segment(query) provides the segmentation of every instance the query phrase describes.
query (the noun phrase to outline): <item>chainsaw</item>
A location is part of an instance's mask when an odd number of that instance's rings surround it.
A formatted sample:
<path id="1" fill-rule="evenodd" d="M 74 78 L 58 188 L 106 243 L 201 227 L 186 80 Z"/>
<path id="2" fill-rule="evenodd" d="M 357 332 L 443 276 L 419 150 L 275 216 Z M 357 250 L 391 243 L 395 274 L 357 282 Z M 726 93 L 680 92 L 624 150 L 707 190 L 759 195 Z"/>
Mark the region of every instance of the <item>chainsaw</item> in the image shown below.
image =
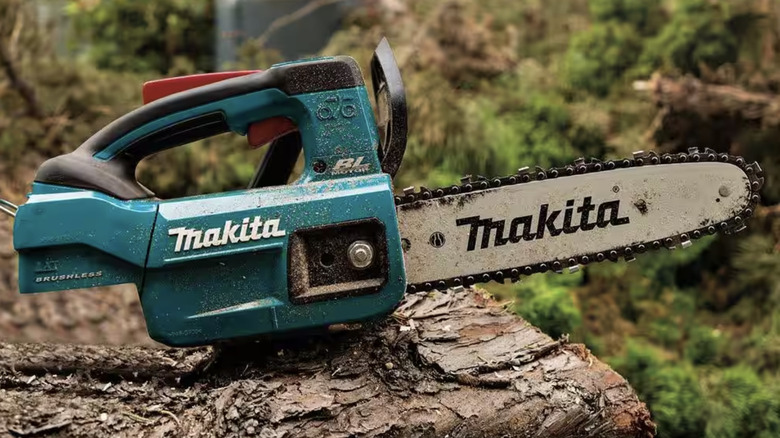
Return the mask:
<path id="1" fill-rule="evenodd" d="M 568 165 L 549 169 L 524 167 L 511 175 L 490 178 L 467 176 L 449 187 L 394 190 L 392 182 L 406 149 L 407 129 L 406 97 L 401 76 L 387 40 L 381 40 L 370 65 L 377 120 L 356 60 L 342 55 L 277 64 L 265 71 L 222 72 L 156 80 L 143 84 L 144 105 L 112 122 L 70 153 L 49 159 L 39 167 L 26 202 L 19 207 L 3 200 L 0 209 L 15 217 L 13 239 L 19 258 L 19 289 L 22 294 L 131 283 L 137 287 L 150 337 L 171 346 L 198 345 L 261 335 L 273 335 L 381 317 L 391 312 L 405 293 L 461 287 L 492 281 L 514 281 L 534 273 L 574 271 L 593 262 L 627 260 L 650 250 L 684 248 L 705 235 L 741 232 L 758 203 L 763 179 L 759 164 L 709 149 L 662 155 L 641 151 L 621 160 L 579 159 Z M 166 200 L 159 199 L 135 179 L 137 164 L 152 154 L 226 132 L 245 135 L 251 146 L 271 144 L 247 189 Z M 305 163 L 300 177 L 287 184 L 301 150 Z"/>

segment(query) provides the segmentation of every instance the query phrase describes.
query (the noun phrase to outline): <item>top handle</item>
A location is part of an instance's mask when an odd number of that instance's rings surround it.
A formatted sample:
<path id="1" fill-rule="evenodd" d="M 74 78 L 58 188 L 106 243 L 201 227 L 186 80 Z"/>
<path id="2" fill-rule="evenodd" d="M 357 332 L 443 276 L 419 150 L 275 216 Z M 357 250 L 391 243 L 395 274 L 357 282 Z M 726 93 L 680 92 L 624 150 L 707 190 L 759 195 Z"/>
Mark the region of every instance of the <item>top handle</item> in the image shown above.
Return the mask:
<path id="1" fill-rule="evenodd" d="M 101 191 L 121 199 L 147 198 L 154 195 L 135 180 L 135 169 L 139 161 L 152 154 L 193 141 L 229 131 L 244 135 L 253 123 L 276 117 L 286 117 L 294 122 L 301 134 L 306 165 L 299 182 L 304 182 L 381 172 L 377 156 L 378 142 L 376 126 L 359 68 L 354 60 L 348 57 L 334 57 L 276 65 L 264 72 L 230 79 L 168 96 L 144 106 L 118 119 L 94 135 L 72 153 L 50 159 L 39 168 L 35 181 Z"/>
<path id="2" fill-rule="evenodd" d="M 405 91 L 400 71 L 390 46 L 386 38 L 382 38 L 371 59 L 371 76 L 378 117 L 379 145 L 377 152 L 382 171 L 394 178 L 400 167 L 406 147 L 407 137 L 407 115 Z M 248 188 L 252 188 L 285 184 L 292 172 L 301 149 L 301 140 L 294 126 L 286 126 L 282 123 L 288 119 L 271 119 L 259 124 L 250 125 L 248 137 L 251 146 L 255 146 L 273 141 L 258 168 Z M 226 74 L 242 75 L 250 72 L 231 72 Z M 198 77 L 194 80 L 203 80 L 206 78 Z"/>

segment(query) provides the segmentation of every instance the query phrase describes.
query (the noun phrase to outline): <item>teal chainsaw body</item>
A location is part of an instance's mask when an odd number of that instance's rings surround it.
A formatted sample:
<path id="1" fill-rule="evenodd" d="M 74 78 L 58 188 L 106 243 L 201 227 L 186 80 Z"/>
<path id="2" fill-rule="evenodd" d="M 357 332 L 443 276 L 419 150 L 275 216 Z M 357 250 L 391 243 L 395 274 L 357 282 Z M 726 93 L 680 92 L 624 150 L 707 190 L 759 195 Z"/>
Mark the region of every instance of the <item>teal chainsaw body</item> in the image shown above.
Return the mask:
<path id="1" fill-rule="evenodd" d="M 19 254 L 19 283 L 22 294 L 131 283 L 137 286 L 150 336 L 161 343 L 178 346 L 206 344 L 229 339 L 284 332 L 372 318 L 390 312 L 405 291 L 406 277 L 390 174 L 396 171 L 405 146 L 406 124 L 403 88 L 388 45 L 383 39 L 371 64 L 375 91 L 388 124 L 378 129 L 359 67 L 351 57 L 322 58 L 276 65 L 264 72 L 246 74 L 170 94 L 145 105 L 108 125 L 71 153 L 50 159 L 40 167 L 27 202 L 17 209 L 14 227 L 14 246 Z M 259 182 L 243 190 L 167 200 L 158 199 L 135 179 L 136 164 L 149 155 L 228 131 L 244 135 L 267 120 L 291 121 L 297 131 L 285 134 L 290 150 L 276 152 L 276 157 L 297 157 L 295 146 L 302 149 L 305 162 L 301 176 L 291 184 L 262 187 Z M 369 266 L 353 263 L 347 256 L 357 242 L 371 248 Z M 272 173 L 290 167 L 290 159 L 275 163 L 270 150 L 260 172 Z"/>

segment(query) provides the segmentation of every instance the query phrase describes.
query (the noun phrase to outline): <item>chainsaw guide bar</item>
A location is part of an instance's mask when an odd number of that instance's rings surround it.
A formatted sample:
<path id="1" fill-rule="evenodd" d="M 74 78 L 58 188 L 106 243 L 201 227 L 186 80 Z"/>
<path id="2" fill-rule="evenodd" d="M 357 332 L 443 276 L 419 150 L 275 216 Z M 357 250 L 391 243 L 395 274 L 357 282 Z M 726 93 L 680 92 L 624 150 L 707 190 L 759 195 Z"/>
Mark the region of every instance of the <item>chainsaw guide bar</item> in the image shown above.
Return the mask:
<path id="1" fill-rule="evenodd" d="M 634 260 L 636 255 L 662 248 L 689 247 L 695 239 L 720 232 L 728 234 L 742 231 L 760 199 L 758 193 L 764 181 L 759 163 L 747 164 L 743 157 L 692 148 L 686 153 L 665 154 L 637 151 L 631 159 L 605 161 L 577 159 L 573 164 L 548 170 L 523 168 L 513 175 L 498 178 L 464 177 L 459 185 L 434 189 L 405 189 L 403 195 L 395 198 L 407 268 L 407 293 L 489 282 L 518 281 L 520 276 L 551 271 L 561 273 L 564 269 L 574 272 L 583 265 L 603 261 Z"/>

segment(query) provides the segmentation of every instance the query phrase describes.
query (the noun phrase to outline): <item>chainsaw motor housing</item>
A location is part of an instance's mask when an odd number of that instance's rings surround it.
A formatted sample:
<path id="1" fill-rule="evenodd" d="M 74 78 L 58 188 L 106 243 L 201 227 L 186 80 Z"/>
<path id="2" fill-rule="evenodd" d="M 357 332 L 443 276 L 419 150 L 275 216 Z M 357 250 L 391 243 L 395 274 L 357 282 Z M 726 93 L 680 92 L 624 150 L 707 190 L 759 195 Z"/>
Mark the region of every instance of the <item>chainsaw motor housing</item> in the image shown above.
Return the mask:
<path id="1" fill-rule="evenodd" d="M 229 339 L 284 332 L 372 318 L 389 313 L 404 294 L 406 278 L 391 177 L 382 170 L 380 138 L 360 69 L 351 57 L 329 57 L 279 64 L 263 72 L 243 74 L 166 96 L 138 108 L 108 125 L 71 153 L 49 159 L 40 167 L 27 202 L 17 209 L 14 227 L 14 245 L 19 254 L 19 284 L 22 294 L 131 283 L 137 287 L 151 338 L 172 346 L 201 345 Z M 136 166 L 141 160 L 160 151 L 225 132 L 247 135 L 253 125 L 276 117 L 292 121 L 301 140 L 305 165 L 301 176 L 292 184 L 161 200 L 135 179 Z M 386 127 L 405 143 L 405 105 L 402 116 L 394 117 L 404 128 Z M 398 72 L 393 60 L 388 69 Z M 385 99 L 398 102 L 397 95 Z"/>

